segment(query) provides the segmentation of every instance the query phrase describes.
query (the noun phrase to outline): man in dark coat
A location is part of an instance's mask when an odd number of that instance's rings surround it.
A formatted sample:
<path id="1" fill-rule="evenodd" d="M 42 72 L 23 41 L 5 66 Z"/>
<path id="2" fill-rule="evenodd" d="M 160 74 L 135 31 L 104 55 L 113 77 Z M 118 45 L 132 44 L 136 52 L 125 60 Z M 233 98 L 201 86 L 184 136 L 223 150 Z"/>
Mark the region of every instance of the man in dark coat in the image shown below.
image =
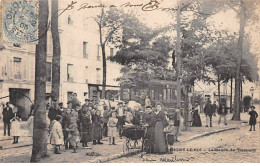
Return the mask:
<path id="1" fill-rule="evenodd" d="M 251 106 L 251 110 L 248 114 L 250 115 L 249 126 L 250 124 L 250 130 L 248 131 L 252 131 L 252 125 L 255 132 L 255 128 L 256 120 L 258 116 L 257 112 L 253 109 L 255 109 L 255 106 Z"/>
<path id="2" fill-rule="evenodd" d="M 208 121 L 210 121 L 210 127 L 212 127 L 212 116 L 214 111 L 213 111 L 211 102 L 209 99 L 208 101 L 204 108 L 204 112 L 206 116 L 206 127 L 208 127 Z"/>
<path id="3" fill-rule="evenodd" d="M 13 112 L 12 111 L 12 107 L 11 109 L 8 101 L 6 104 L 6 106 L 7 107 L 3 108 L 3 113 L 2 111 L 3 116 L 4 128 L 4 137 L 6 134 L 6 127 L 8 130 L 8 136 L 10 136 L 10 130 L 11 126 L 10 121 L 14 116 Z"/>
<path id="4" fill-rule="evenodd" d="M 53 99 L 52 105 L 49 109 L 49 111 L 48 116 L 51 122 L 55 119 L 57 115 L 61 115 L 62 117 L 62 112 L 61 111 L 58 107 L 58 103 L 56 99 Z"/>
<path id="5" fill-rule="evenodd" d="M 72 109 L 76 109 L 76 106 L 80 105 L 80 103 L 78 99 L 77 98 L 77 93 L 73 93 L 73 96 L 71 100 L 70 100 L 72 103 Z"/>
<path id="6" fill-rule="evenodd" d="M 224 119 L 224 124 L 227 125 L 226 119 L 227 111 L 227 107 L 224 105 L 220 105 L 219 110 L 218 108 L 219 119 L 218 123 L 219 125 L 223 116 Z"/>

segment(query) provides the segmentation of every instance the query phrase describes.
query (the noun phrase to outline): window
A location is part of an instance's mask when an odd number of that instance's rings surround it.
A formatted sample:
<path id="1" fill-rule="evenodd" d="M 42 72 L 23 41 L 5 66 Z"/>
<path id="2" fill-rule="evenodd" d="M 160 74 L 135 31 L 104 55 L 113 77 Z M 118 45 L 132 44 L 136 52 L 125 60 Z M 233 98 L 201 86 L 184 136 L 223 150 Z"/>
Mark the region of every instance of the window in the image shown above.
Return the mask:
<path id="1" fill-rule="evenodd" d="M 101 60 L 100 51 L 100 47 L 102 46 L 98 45 L 97 46 L 97 60 L 100 61 Z"/>
<path id="2" fill-rule="evenodd" d="M 97 81 L 96 79 L 97 84 L 100 84 L 101 82 L 101 76 L 100 71 L 101 73 L 101 68 L 96 68 L 97 76 Z"/>
<path id="3" fill-rule="evenodd" d="M 86 77 L 85 82 L 86 83 L 88 83 L 88 66 L 85 66 L 85 79 Z"/>
<path id="4" fill-rule="evenodd" d="M 171 100 L 172 99 L 171 96 L 171 89 L 167 89 L 167 100 Z"/>
<path id="5" fill-rule="evenodd" d="M 51 82 L 52 74 L 52 64 L 50 62 L 46 62 L 46 81 Z"/>
<path id="6" fill-rule="evenodd" d="M 110 48 L 110 56 L 113 56 L 114 54 L 114 48 Z"/>
<path id="7" fill-rule="evenodd" d="M 167 98 L 167 90 L 165 89 L 163 89 L 163 100 L 166 100 Z"/>
<path id="8" fill-rule="evenodd" d="M 21 58 L 14 57 L 13 62 L 14 60 L 14 78 L 17 79 L 21 79 Z"/>
<path id="9" fill-rule="evenodd" d="M 73 82 L 72 72 L 73 64 L 67 64 L 67 81 Z"/>
<path id="10" fill-rule="evenodd" d="M 83 58 L 87 58 L 88 57 L 87 52 L 87 46 L 88 42 L 83 41 Z"/>

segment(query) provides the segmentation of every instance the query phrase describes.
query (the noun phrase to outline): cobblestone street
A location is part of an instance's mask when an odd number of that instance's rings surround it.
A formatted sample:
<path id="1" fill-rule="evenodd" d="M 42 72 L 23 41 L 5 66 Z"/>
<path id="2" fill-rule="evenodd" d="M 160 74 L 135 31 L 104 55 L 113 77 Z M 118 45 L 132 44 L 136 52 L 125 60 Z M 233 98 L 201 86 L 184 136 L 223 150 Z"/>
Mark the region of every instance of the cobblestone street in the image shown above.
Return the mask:
<path id="1" fill-rule="evenodd" d="M 259 155 L 259 147 L 258 143 L 259 131 L 259 122 L 254 133 L 247 130 L 249 129 L 247 121 L 248 117 L 247 113 L 241 113 L 241 121 L 232 121 L 228 120 L 228 125 L 226 126 L 223 124 L 217 125 L 217 121 L 218 117 L 213 117 L 213 127 L 205 127 L 205 117 L 202 113 L 201 116 L 203 126 L 197 128 L 193 127 L 184 132 L 182 132 L 179 138 L 180 142 L 174 144 L 175 152 L 171 155 L 144 155 L 142 159 L 140 154 L 130 157 L 125 157 L 109 161 L 112 162 L 152 162 L 148 160 L 157 160 L 155 162 L 170 162 L 175 155 L 177 161 L 171 161 L 174 162 L 259 162 L 257 155 Z M 80 143 L 79 146 L 78 153 L 71 153 L 71 150 L 66 150 L 62 147 L 62 155 L 54 155 L 53 150 L 51 145 L 48 145 L 49 153 L 50 156 L 40 162 L 49 163 L 55 162 L 57 163 L 74 162 L 72 163 L 81 162 L 102 162 L 108 158 L 112 159 L 116 156 L 124 154 L 123 149 L 123 144 L 125 139 L 116 138 L 117 145 L 111 146 L 108 142 L 108 138 L 102 139 L 103 145 L 95 145 L 89 144 L 93 149 L 82 149 Z M 27 136 L 26 124 L 24 121 L 22 126 L 23 130 L 23 137 L 20 137 L 18 144 L 12 144 L 12 137 L 0 136 L 0 146 L 3 146 L 0 150 L 0 162 L 24 162 L 28 163 L 30 159 L 32 147 L 32 138 Z M 228 149 L 234 148 L 235 152 L 229 152 L 209 151 L 209 148 Z M 256 149 L 256 152 L 238 152 L 236 148 L 245 149 Z M 193 148 L 201 149 L 201 151 L 187 151 L 187 149 L 194 150 Z M 225 131 L 224 130 L 234 129 L 236 128 L 242 128 L 237 130 Z M 179 148 L 185 148 L 185 151 L 177 151 Z M 231 113 L 227 119 L 231 119 Z M 0 134 L 3 135 L 2 127 Z M 137 150 L 135 148 L 129 152 Z M 212 133 L 206 137 L 205 135 Z M 241 161 L 237 161 L 238 157 Z M 222 133 L 215 133 L 220 132 Z"/>
<path id="2" fill-rule="evenodd" d="M 249 132 L 247 127 L 243 127 L 237 130 L 228 131 L 221 133 L 215 134 L 195 140 L 184 143 L 178 143 L 174 144 L 174 150 L 173 154 L 162 155 L 158 155 L 140 154 L 122 159 L 113 160 L 112 163 L 120 163 L 131 162 L 135 163 L 150 162 L 182 162 L 189 163 L 208 162 L 217 163 L 228 162 L 226 163 L 235 162 L 251 162 L 255 163 L 260 162 L 259 155 L 260 155 L 259 138 L 259 122 L 257 126 L 255 132 Z M 231 151 L 232 148 L 235 151 Z"/>

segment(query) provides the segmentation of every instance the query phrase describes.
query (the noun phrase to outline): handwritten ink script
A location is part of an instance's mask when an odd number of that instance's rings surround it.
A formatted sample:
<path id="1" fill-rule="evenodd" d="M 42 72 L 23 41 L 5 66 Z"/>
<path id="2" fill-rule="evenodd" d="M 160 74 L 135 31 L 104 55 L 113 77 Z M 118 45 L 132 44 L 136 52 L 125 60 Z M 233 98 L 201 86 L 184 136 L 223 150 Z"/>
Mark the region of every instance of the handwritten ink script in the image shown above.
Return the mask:
<path id="1" fill-rule="evenodd" d="M 79 11 L 87 9 L 100 8 L 119 8 L 117 7 L 126 8 L 141 8 L 142 11 L 153 11 L 157 10 L 162 11 L 170 11 L 174 12 L 179 10 L 182 12 L 193 12 L 202 14 L 206 15 L 210 15 L 207 13 L 203 13 L 196 11 L 196 4 L 189 3 L 187 4 L 181 4 L 183 5 L 176 7 L 178 8 L 168 7 L 161 7 L 161 3 L 156 0 L 151 0 L 147 3 L 142 3 L 134 4 L 130 2 L 125 3 L 120 5 L 110 4 L 111 5 L 106 5 L 101 3 L 93 5 L 94 4 L 84 3 L 79 5 L 76 10 Z M 76 5 L 78 5 L 78 2 L 76 1 L 71 1 L 67 8 L 59 10 L 58 12 L 60 12 L 59 15 L 61 15 L 66 11 L 72 10 L 76 8 Z"/>

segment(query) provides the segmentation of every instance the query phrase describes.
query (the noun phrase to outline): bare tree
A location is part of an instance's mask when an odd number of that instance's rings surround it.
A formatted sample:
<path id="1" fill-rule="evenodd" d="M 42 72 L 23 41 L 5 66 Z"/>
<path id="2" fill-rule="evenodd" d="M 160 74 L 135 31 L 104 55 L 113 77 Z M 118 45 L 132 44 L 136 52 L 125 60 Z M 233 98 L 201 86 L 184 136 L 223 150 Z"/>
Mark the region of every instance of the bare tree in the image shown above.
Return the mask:
<path id="1" fill-rule="evenodd" d="M 52 6 L 51 13 L 51 29 L 53 45 L 53 50 L 52 69 L 52 91 L 51 89 L 52 97 L 53 97 L 57 99 L 57 101 L 59 101 L 59 97 L 60 81 L 60 56 L 61 52 L 60 45 L 60 40 L 58 26 L 58 0 L 52 0 L 52 3 L 51 8 Z"/>
<path id="2" fill-rule="evenodd" d="M 36 46 L 36 51 L 35 58 L 36 56 L 35 62 L 36 60 L 35 67 L 35 98 L 34 117 L 33 140 L 33 146 L 32 151 L 31 162 L 39 162 L 41 158 L 48 156 L 47 153 L 47 135 L 46 112 L 46 103 L 45 99 L 46 91 L 46 61 L 47 55 L 46 51 L 47 49 L 47 33 L 46 33 L 48 29 L 48 1 L 44 0 L 40 0 L 39 3 L 39 40 L 37 45 Z"/>

